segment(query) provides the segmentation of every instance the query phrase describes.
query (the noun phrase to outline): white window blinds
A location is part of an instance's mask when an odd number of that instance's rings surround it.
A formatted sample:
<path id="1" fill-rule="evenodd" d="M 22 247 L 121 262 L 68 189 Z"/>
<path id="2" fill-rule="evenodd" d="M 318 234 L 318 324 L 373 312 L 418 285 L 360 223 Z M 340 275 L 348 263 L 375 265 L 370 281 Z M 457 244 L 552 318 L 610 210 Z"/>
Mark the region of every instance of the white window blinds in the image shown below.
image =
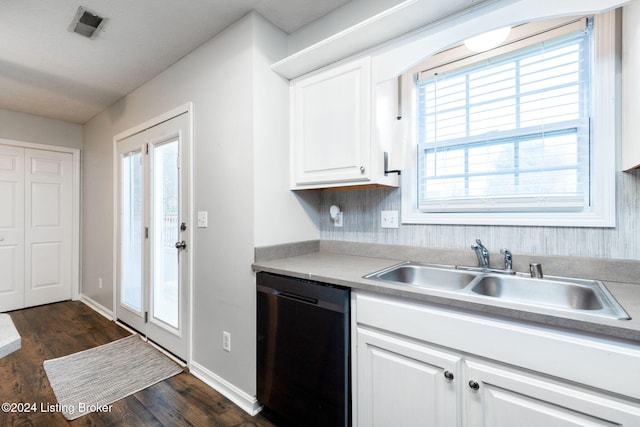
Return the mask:
<path id="1" fill-rule="evenodd" d="M 506 54 L 445 72 L 423 73 L 417 83 L 418 105 L 418 209 L 427 212 L 454 212 L 569 211 L 589 209 L 590 146 L 589 91 L 591 65 L 590 24 L 577 31 L 521 48 Z"/>

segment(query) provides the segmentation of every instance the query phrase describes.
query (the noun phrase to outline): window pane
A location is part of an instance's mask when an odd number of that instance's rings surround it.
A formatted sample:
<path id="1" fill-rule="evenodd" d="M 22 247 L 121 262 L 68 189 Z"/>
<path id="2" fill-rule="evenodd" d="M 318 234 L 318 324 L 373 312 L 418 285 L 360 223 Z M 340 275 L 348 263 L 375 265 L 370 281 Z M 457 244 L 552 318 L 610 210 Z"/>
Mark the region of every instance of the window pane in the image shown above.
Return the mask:
<path id="1" fill-rule="evenodd" d="M 465 150 L 460 150 L 451 149 L 434 152 L 432 151 L 426 154 L 426 176 L 431 177 L 453 175 L 460 175 L 465 173 Z"/>
<path id="2" fill-rule="evenodd" d="M 178 250 L 175 245 L 178 239 L 179 191 L 179 174 L 177 166 L 178 150 L 179 144 L 177 140 L 158 146 L 154 149 L 153 178 L 154 187 L 153 194 L 153 211 L 155 230 L 152 250 L 153 264 L 153 281 L 152 285 L 153 301 L 153 317 L 173 327 L 178 329 L 179 291 L 178 262 Z"/>
<path id="3" fill-rule="evenodd" d="M 513 129 L 516 127 L 516 103 L 515 99 L 509 99 L 486 104 L 479 107 L 473 107 L 470 109 L 469 124 L 469 135 L 476 135 Z"/>
<path id="4" fill-rule="evenodd" d="M 425 197 L 429 199 L 434 199 L 458 197 L 466 197 L 465 180 L 462 176 L 459 178 L 453 178 L 429 180 L 426 186 Z"/>
<path id="5" fill-rule="evenodd" d="M 578 184 L 576 178 L 576 170 L 567 170 L 565 171 L 555 171 L 528 173 L 522 173 L 519 178 L 519 194 L 551 194 L 578 193 Z"/>
<path id="6" fill-rule="evenodd" d="M 514 147 L 512 143 L 504 144 L 484 146 L 469 148 L 469 173 L 474 174 L 490 172 L 505 172 L 514 170 Z"/>
<path id="7" fill-rule="evenodd" d="M 580 111 L 580 89 L 579 85 L 573 85 L 543 92 L 535 93 L 530 95 L 522 96 L 520 100 L 520 127 L 525 127 L 540 126 L 544 124 L 550 124 L 579 119 Z"/>
<path id="8" fill-rule="evenodd" d="M 121 172 L 122 176 L 121 199 L 122 210 L 121 219 L 121 248 L 120 253 L 121 275 L 120 279 L 122 293 L 121 298 L 122 302 L 137 311 L 141 311 L 142 289 L 142 232 L 143 198 L 142 189 L 141 152 L 125 155 L 121 160 Z"/>
<path id="9" fill-rule="evenodd" d="M 576 168 L 578 163 L 577 138 L 576 134 L 571 134 L 553 137 L 541 138 L 520 142 L 520 169 L 547 169 L 564 167 L 569 166 Z"/>
<path id="10" fill-rule="evenodd" d="M 473 197 L 496 196 L 504 196 L 514 194 L 515 190 L 515 178 L 513 174 L 507 174 L 503 175 L 483 175 L 470 177 L 469 182 L 469 196 Z"/>

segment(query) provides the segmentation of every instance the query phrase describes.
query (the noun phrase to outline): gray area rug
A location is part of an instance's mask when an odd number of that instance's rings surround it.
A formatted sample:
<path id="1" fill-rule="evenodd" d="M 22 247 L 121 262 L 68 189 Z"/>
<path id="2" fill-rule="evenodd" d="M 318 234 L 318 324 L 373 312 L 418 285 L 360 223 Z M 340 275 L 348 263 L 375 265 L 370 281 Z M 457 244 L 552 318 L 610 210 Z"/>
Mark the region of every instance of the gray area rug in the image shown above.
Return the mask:
<path id="1" fill-rule="evenodd" d="M 135 393 L 181 372 L 182 368 L 137 335 L 134 335 L 94 348 L 59 358 L 44 361 L 44 368 L 58 402 L 55 410 L 62 412 L 69 421 L 91 412 L 110 412 L 109 404 Z"/>

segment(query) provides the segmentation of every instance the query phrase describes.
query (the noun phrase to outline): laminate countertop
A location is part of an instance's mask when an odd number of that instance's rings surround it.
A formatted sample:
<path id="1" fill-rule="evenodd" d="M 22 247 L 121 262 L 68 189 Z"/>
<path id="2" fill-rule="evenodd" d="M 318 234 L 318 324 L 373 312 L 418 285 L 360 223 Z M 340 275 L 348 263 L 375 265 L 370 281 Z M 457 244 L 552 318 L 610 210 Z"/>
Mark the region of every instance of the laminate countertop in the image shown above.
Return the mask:
<path id="1" fill-rule="evenodd" d="M 253 265 L 254 270 L 311 280 L 423 302 L 465 311 L 485 314 L 489 316 L 545 325 L 550 327 L 566 329 L 589 334 L 628 341 L 640 344 L 640 284 L 612 281 L 603 281 L 609 290 L 630 316 L 631 320 L 618 320 L 592 316 L 577 318 L 564 314 L 557 310 L 532 307 L 515 306 L 490 297 L 481 297 L 457 294 L 453 292 L 435 289 L 411 287 L 406 285 L 382 282 L 363 278 L 367 274 L 395 265 L 413 254 L 399 254 L 386 258 L 379 253 L 359 255 L 322 250 L 318 250 L 298 255 L 292 254 L 280 258 L 259 260 L 258 255 Z M 635 269 L 635 263 L 622 265 Z M 562 275 L 569 278 L 574 276 Z"/>

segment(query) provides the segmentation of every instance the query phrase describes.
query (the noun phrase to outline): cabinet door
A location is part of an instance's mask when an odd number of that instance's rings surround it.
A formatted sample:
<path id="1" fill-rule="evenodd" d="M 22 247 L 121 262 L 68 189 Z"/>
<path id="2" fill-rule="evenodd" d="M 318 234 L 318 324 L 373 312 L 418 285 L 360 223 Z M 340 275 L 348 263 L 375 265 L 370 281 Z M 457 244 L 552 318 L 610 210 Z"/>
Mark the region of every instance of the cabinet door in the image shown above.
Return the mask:
<path id="1" fill-rule="evenodd" d="M 357 331 L 357 373 L 354 404 L 356 408 L 356 425 L 370 427 L 395 426 L 426 426 L 431 427 L 458 426 L 456 391 L 459 375 L 460 357 L 408 340 L 359 327 Z"/>
<path id="2" fill-rule="evenodd" d="M 548 427 L 640 426 L 640 408 L 638 404 L 611 397 L 586 389 L 545 379 L 523 371 L 517 371 L 492 365 L 467 361 L 465 383 L 467 402 L 467 425 L 471 427 L 534 427 L 543 426 Z M 470 381 L 474 381 L 475 391 L 470 386 Z"/>
<path id="3" fill-rule="evenodd" d="M 293 187 L 309 184 L 332 183 L 369 180 L 370 163 L 370 134 L 371 112 L 370 58 L 365 58 L 297 81 L 293 84 L 292 117 L 292 159 Z"/>

